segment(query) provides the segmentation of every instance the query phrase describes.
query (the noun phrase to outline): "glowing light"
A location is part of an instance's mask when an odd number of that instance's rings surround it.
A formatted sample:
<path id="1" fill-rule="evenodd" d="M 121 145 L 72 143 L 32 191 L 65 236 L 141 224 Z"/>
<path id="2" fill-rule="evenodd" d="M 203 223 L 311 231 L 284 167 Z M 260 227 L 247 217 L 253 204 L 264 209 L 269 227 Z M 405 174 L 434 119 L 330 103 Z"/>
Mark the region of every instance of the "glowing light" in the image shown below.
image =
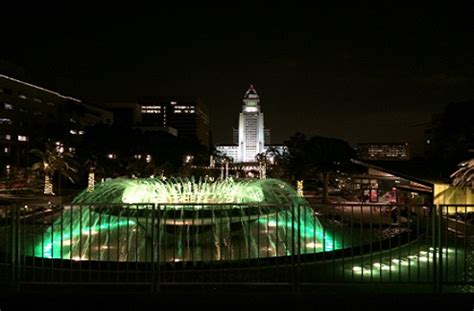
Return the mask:
<path id="1" fill-rule="evenodd" d="M 419 256 L 419 261 L 424 262 L 428 262 L 429 261 L 428 257 L 424 256 L 420 257 Z"/>
<path id="2" fill-rule="evenodd" d="M 303 185 L 303 180 L 298 180 L 297 183 L 297 194 L 302 197 L 304 196 Z"/>
<path id="3" fill-rule="evenodd" d="M 134 179 L 126 180 L 120 179 L 108 181 L 95 186 L 94 192 L 82 192 L 73 202 L 78 203 L 155 203 L 159 204 L 186 203 L 257 203 L 262 202 L 266 199 L 268 203 L 279 203 L 278 198 L 266 198 L 264 193 L 264 188 L 273 191 L 277 191 L 283 193 L 288 192 L 286 188 L 281 190 L 276 190 L 276 185 L 279 181 L 271 180 L 264 186 L 262 186 L 263 181 L 242 181 L 236 182 L 230 178 L 213 182 L 200 181 L 196 182 L 192 180 L 180 179 Z M 121 193 L 121 198 L 115 194 Z M 280 203 L 291 203 L 289 201 Z"/>
<path id="4" fill-rule="evenodd" d="M 252 113 L 254 112 L 258 112 L 258 111 L 257 107 L 245 107 L 244 110 L 244 112 L 248 112 Z"/>
<path id="5" fill-rule="evenodd" d="M 44 179 L 44 194 L 47 195 L 54 195 L 53 188 L 52 179 L 49 175 L 45 174 Z"/>
<path id="6" fill-rule="evenodd" d="M 88 179 L 88 184 L 86 192 L 92 192 L 94 190 L 95 182 L 95 173 L 93 172 L 89 172 Z"/>
<path id="7" fill-rule="evenodd" d="M 363 272 L 363 268 L 359 266 L 355 266 L 352 268 L 352 272 L 353 271 L 356 273 L 361 273 Z"/>
<path id="8" fill-rule="evenodd" d="M 311 243 L 307 243 L 306 246 L 306 247 L 311 248 L 322 248 L 323 246 L 323 244 L 322 243 L 318 243 L 310 242 Z"/>
<path id="9" fill-rule="evenodd" d="M 58 218 L 43 234 L 41 241 L 36 240 L 34 255 L 45 258 L 56 258 L 88 260 L 102 260 L 103 250 L 109 250 L 108 246 L 103 246 L 104 241 L 112 240 L 120 255 L 119 261 L 129 260 L 127 250 L 119 245 L 139 236 L 128 232 L 139 232 L 138 223 L 144 226 L 147 205 L 132 205 L 125 207 L 120 203 L 157 203 L 169 216 L 171 221 L 168 225 L 180 226 L 178 230 L 185 230 L 187 225 L 199 225 L 200 217 L 204 215 L 203 220 L 213 225 L 221 220 L 227 222 L 244 222 L 252 227 L 247 231 L 248 226 L 243 226 L 243 231 L 235 231 L 243 234 L 252 252 L 248 255 L 252 258 L 264 255 L 273 256 L 284 254 L 292 255 L 292 250 L 288 248 L 288 241 L 298 240 L 301 246 L 301 253 L 310 253 L 335 250 L 342 247 L 330 231 L 325 230 L 304 199 L 298 196 L 293 188 L 278 180 L 268 179 L 235 181 L 231 178 L 214 182 L 206 180 L 180 179 L 171 178 L 166 180 L 156 179 L 117 179 L 97 184 L 92 192 L 84 191 L 73 200 L 73 205 L 65 207 L 63 222 Z M 165 259 L 172 261 L 182 261 L 189 260 L 180 248 L 176 250 L 180 257 Z M 262 248 L 256 247 L 257 235 L 261 239 L 265 239 L 270 243 Z M 101 208 L 99 203 L 119 203 L 116 208 Z M 220 241 L 215 240 L 211 247 L 229 247 Z M 127 219 L 131 209 L 139 209 L 145 213 L 132 211 L 132 219 Z M 195 245 L 193 234 L 184 239 L 190 239 L 189 245 Z M 76 204 L 92 204 L 81 210 Z M 229 257 L 216 254 L 216 258 L 229 259 Z M 89 254 L 89 259 L 80 255 Z M 233 203 L 247 203 L 241 206 Z M 87 252 L 92 248 L 92 255 Z M 227 203 L 217 205 L 212 203 Z M 116 242 L 117 237 L 121 242 Z"/>

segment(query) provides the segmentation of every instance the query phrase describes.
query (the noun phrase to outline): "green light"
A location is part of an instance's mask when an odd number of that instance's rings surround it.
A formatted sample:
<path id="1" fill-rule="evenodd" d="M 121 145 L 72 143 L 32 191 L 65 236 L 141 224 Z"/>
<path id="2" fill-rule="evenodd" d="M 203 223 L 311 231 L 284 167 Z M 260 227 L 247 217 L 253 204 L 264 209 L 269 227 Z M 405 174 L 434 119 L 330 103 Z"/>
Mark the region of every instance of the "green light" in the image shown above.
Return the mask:
<path id="1" fill-rule="evenodd" d="M 259 203 L 263 202 L 268 203 L 289 203 L 293 202 L 292 193 L 292 189 L 288 187 L 277 187 L 283 182 L 276 180 L 268 179 L 264 181 L 260 180 L 235 181 L 231 178 L 214 182 L 209 182 L 206 180 L 183 179 L 173 178 L 164 180 L 163 179 L 117 179 L 96 185 L 93 192 L 84 191 L 74 199 L 73 203 L 124 203 L 133 204 L 146 203 L 165 204 L 188 203 Z"/>
<path id="2" fill-rule="evenodd" d="M 371 275 L 374 273 L 380 273 L 390 271 L 398 271 L 400 268 L 400 273 L 409 273 L 410 269 L 414 267 L 418 269 L 429 269 L 433 259 L 426 254 L 434 255 L 431 251 L 435 250 L 431 248 L 417 252 L 423 256 L 418 256 L 414 254 L 407 254 L 398 258 L 390 259 L 385 256 L 380 263 L 379 261 L 373 262 L 371 267 L 367 267 L 363 268 L 361 266 L 355 265 L 351 268 L 351 271 L 358 274 L 369 274 L 368 270 L 371 271 Z M 455 251 L 451 249 L 446 249 L 448 254 L 450 253 Z"/>
<path id="3" fill-rule="evenodd" d="M 109 231 L 121 227 L 129 226 L 137 224 L 132 220 L 125 220 L 123 219 L 118 222 L 117 217 L 107 217 L 106 222 L 99 225 L 89 226 L 81 226 L 81 222 L 75 219 L 72 224 L 63 222 L 62 229 L 63 233 L 61 237 L 61 227 L 60 223 L 56 223 L 53 225 L 54 229 L 50 228 L 44 233 L 42 237 L 37 238 L 34 251 L 34 255 L 38 257 L 49 258 L 57 258 L 72 259 L 71 254 L 72 246 L 77 246 L 82 241 L 86 242 L 90 238 L 89 236 L 97 234 L 102 231 L 105 236 Z M 90 218 L 88 210 L 81 213 L 84 219 Z M 67 222 L 68 218 L 69 217 L 65 217 Z M 78 259 L 81 260 L 82 256 Z"/>
<path id="4" fill-rule="evenodd" d="M 56 219 L 51 227 L 34 241 L 34 256 L 48 258 L 60 258 L 76 260 L 108 260 L 114 248 L 112 260 L 127 261 L 132 255 L 137 260 L 148 260 L 147 250 L 160 229 L 161 237 L 166 236 L 168 242 L 159 247 L 175 247 L 165 253 L 173 254 L 173 258 L 163 258 L 168 261 L 181 260 L 211 260 L 267 257 L 287 255 L 292 255 L 292 241 L 297 235 L 299 240 L 298 247 L 301 253 L 311 253 L 329 251 L 340 248 L 340 243 L 334 239 L 334 234 L 324 229 L 304 198 L 298 197 L 294 189 L 281 181 L 272 179 L 236 181 L 229 179 L 210 182 L 206 180 L 180 179 L 171 178 L 166 180 L 156 179 L 117 179 L 96 185 L 92 192 L 84 191 L 74 199 L 71 207 L 62 213 L 62 219 Z M 151 219 L 150 203 L 158 204 L 165 213 L 161 213 L 161 223 Z M 233 249 L 238 242 L 243 253 L 242 257 Z M 115 208 L 100 203 L 117 203 Z"/>

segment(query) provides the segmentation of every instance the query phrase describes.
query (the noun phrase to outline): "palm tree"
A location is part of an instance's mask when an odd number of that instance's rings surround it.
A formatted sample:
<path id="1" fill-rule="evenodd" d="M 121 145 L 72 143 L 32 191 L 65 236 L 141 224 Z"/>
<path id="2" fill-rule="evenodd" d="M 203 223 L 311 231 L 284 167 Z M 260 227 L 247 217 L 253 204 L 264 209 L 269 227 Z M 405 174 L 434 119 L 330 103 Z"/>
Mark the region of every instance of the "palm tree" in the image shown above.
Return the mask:
<path id="1" fill-rule="evenodd" d="M 59 180 L 58 184 L 59 188 L 58 194 L 61 195 L 61 176 L 65 177 L 74 183 L 76 178 L 76 174 L 78 171 L 73 161 L 73 155 L 68 152 L 64 152 L 64 147 L 55 146 L 51 144 L 47 144 L 44 151 L 37 149 L 33 149 L 29 151 L 41 160 L 31 166 L 32 171 L 39 171 L 44 174 L 44 194 L 54 195 L 53 186 L 53 178 L 56 172 L 58 174 Z"/>
<path id="2" fill-rule="evenodd" d="M 455 171 L 450 177 L 453 178 L 453 185 L 463 187 L 472 187 L 474 190 L 474 158 L 467 161 L 462 162 L 458 164 L 459 169 Z"/>
<path id="3" fill-rule="evenodd" d="M 221 179 L 227 178 L 228 176 L 229 163 L 231 163 L 233 162 L 233 158 L 229 157 L 226 155 L 220 152 L 218 152 L 215 159 L 216 163 L 220 163 L 221 173 Z M 224 168 L 225 170 L 225 175 L 224 172 Z"/>
<path id="4" fill-rule="evenodd" d="M 282 155 L 279 150 L 275 147 L 274 146 L 269 146 L 265 152 L 265 155 L 270 164 L 273 165 L 277 164 L 280 159 L 281 159 Z"/>
<path id="5" fill-rule="evenodd" d="M 267 158 L 266 153 L 262 152 L 263 153 L 258 153 L 255 157 L 256 160 L 259 164 L 259 174 L 261 179 L 264 178 L 266 178 L 266 174 Z"/>
<path id="6" fill-rule="evenodd" d="M 87 190 L 88 192 L 92 192 L 94 190 L 95 186 L 96 174 L 103 177 L 105 176 L 105 170 L 102 164 L 102 160 L 101 162 L 98 157 L 94 154 L 92 154 L 87 158 L 82 167 L 87 174 L 87 183 L 88 181 Z"/>

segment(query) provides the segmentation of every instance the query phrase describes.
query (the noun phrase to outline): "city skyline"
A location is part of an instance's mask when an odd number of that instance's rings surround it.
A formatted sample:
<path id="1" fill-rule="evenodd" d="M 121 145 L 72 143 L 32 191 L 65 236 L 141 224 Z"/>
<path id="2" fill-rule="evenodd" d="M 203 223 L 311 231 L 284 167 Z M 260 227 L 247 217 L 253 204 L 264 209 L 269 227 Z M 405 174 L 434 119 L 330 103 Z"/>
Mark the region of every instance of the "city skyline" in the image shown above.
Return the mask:
<path id="1" fill-rule="evenodd" d="M 252 6 L 251 10 L 244 6 L 221 13 L 218 8 L 200 7 L 184 10 L 166 7 L 155 15 L 125 14 L 93 14 L 85 20 L 82 10 L 42 7 L 43 18 L 37 17 L 34 8 L 22 11 L 30 23 L 17 24 L 5 36 L 6 45 L 1 48 L 0 58 L 5 63 L 13 63 L 24 69 L 25 73 L 20 79 L 82 99 L 98 103 L 118 100 L 125 101 L 148 95 L 185 95 L 200 96 L 209 108 L 214 143 L 230 143 L 233 137 L 228 125 L 237 127 L 235 116 L 241 107 L 242 90 L 252 83 L 258 89 L 266 115 L 266 124 L 272 131 L 272 142 L 280 143 L 296 132 L 344 139 L 353 144 L 371 141 L 422 143 L 424 126 L 431 121 L 432 114 L 440 112 L 450 102 L 463 101 L 474 98 L 474 57 L 468 17 L 472 10 L 471 6 L 431 7 L 427 9 L 386 7 L 322 8 L 309 12 L 276 4 L 270 8 Z M 19 13 L 13 9 L 10 18 L 13 24 Z"/>

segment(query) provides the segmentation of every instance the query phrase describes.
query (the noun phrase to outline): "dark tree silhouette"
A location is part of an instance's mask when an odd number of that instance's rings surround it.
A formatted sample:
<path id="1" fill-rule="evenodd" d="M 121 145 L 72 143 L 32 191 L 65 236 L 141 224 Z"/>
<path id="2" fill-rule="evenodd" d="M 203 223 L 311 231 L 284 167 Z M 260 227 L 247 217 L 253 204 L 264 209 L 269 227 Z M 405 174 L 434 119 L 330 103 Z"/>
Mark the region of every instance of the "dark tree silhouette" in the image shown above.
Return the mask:
<path id="1" fill-rule="evenodd" d="M 323 184 L 323 202 L 329 202 L 328 191 L 329 178 L 331 173 L 338 173 L 349 168 L 351 159 L 355 155 L 354 151 L 347 142 L 338 139 L 315 136 L 308 139 L 302 133 L 296 133 L 285 143 L 289 151 L 282 156 L 282 164 L 287 176 L 293 183 L 297 180 L 308 178 L 319 177 Z"/>

